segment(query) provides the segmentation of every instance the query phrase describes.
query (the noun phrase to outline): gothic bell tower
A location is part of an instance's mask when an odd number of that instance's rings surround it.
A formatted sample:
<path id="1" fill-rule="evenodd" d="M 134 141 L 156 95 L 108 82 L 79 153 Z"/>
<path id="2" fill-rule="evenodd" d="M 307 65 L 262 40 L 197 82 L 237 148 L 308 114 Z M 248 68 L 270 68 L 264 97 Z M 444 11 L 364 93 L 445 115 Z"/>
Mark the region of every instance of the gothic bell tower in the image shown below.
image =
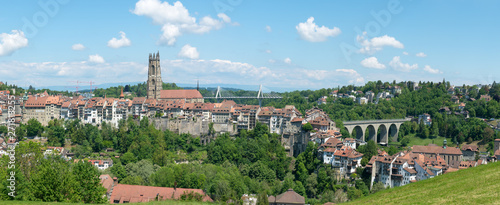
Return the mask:
<path id="1" fill-rule="evenodd" d="M 148 78 L 147 85 L 147 98 L 150 99 L 159 99 L 160 97 L 160 93 L 162 89 L 162 85 L 163 83 L 161 77 L 160 56 L 158 51 L 156 54 L 149 54 Z"/>

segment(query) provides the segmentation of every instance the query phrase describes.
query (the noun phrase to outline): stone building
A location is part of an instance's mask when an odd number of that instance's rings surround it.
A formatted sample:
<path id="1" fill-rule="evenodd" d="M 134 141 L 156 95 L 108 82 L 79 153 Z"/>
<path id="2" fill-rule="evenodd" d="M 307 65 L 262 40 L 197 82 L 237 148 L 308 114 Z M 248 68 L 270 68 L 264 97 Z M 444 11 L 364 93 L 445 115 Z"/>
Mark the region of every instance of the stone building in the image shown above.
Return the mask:
<path id="1" fill-rule="evenodd" d="M 163 83 L 161 77 L 160 57 L 159 52 L 156 54 L 149 54 L 148 78 L 147 85 L 147 98 L 150 99 L 159 99 L 160 97 L 160 91 L 161 93 Z"/>

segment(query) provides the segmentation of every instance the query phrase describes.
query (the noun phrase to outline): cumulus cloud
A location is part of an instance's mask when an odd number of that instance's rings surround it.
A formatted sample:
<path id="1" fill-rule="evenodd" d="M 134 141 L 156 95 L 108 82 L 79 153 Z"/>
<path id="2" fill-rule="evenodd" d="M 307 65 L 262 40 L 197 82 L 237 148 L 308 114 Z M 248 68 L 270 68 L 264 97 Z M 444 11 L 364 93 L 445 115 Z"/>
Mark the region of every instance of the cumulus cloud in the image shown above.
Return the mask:
<path id="1" fill-rule="evenodd" d="M 271 53 L 271 50 L 265 50 L 266 53 Z"/>
<path id="2" fill-rule="evenodd" d="M 341 30 L 340 29 L 336 27 L 330 28 L 323 26 L 320 27 L 314 23 L 314 17 L 309 17 L 306 22 L 300 23 L 296 26 L 296 29 L 300 37 L 304 40 L 311 42 L 321 42 L 326 41 L 328 37 L 334 37 L 340 34 Z"/>
<path id="3" fill-rule="evenodd" d="M 381 69 L 385 69 L 387 67 L 383 64 L 379 63 L 377 58 L 375 57 L 370 57 L 361 61 L 361 65 L 364 67 L 369 68 Z"/>
<path id="4" fill-rule="evenodd" d="M 88 61 L 68 62 L 25 62 L 12 61 L 8 62 L 0 62 L 0 76 L 5 76 L 9 79 L 9 83 L 12 83 L 20 85 L 32 85 L 38 88 L 42 86 L 50 86 L 57 85 L 61 86 L 66 85 L 68 79 L 75 79 L 86 81 L 90 80 L 101 83 L 108 82 L 141 82 L 147 80 L 147 64 L 140 64 L 133 62 L 105 63 L 101 64 L 92 63 Z"/>
<path id="5" fill-rule="evenodd" d="M 401 56 L 395 56 L 389 63 L 390 66 L 396 70 L 408 72 L 412 70 L 414 70 L 418 68 L 418 64 L 415 64 L 411 65 L 407 63 L 406 64 L 401 62 L 400 57 Z"/>
<path id="6" fill-rule="evenodd" d="M 420 52 L 415 55 L 418 57 L 425 57 L 428 56 L 424 53 L 422 52 Z"/>
<path id="7" fill-rule="evenodd" d="M 366 37 L 366 31 L 363 36 L 357 36 L 357 40 L 360 44 L 363 47 L 358 51 L 361 53 L 365 53 L 372 54 L 378 51 L 382 50 L 382 48 L 388 46 L 401 49 L 404 48 L 404 45 L 393 37 L 388 36 L 386 35 L 378 37 L 375 37 L 369 40 Z"/>
<path id="8" fill-rule="evenodd" d="M 284 63 L 289 64 L 291 64 L 291 59 L 287 57 L 287 58 L 284 59 Z"/>
<path id="9" fill-rule="evenodd" d="M 81 51 L 79 50 L 84 50 L 86 47 L 84 45 L 80 44 L 75 44 L 73 45 L 72 46 L 72 50 Z"/>
<path id="10" fill-rule="evenodd" d="M 13 30 L 12 29 L 11 34 L 5 33 L 1 33 L 0 36 L 0 42 L 1 40 L 0 47 L 0 56 L 10 55 L 11 54 L 17 50 L 18 50 L 24 47 L 28 46 L 28 40 L 25 36 L 23 32 L 19 30 Z"/>
<path id="11" fill-rule="evenodd" d="M 273 59 L 269 59 L 268 62 L 273 64 L 273 63 L 277 62 Z"/>
<path id="12" fill-rule="evenodd" d="M 444 72 L 439 71 L 441 70 L 431 68 L 429 65 L 425 65 L 423 69 L 423 70 L 432 74 L 439 74 Z"/>
<path id="13" fill-rule="evenodd" d="M 403 52 L 404 55 L 408 55 L 408 52 Z"/>
<path id="14" fill-rule="evenodd" d="M 268 24 L 265 28 L 267 32 L 272 32 L 272 30 L 270 26 Z"/>
<path id="15" fill-rule="evenodd" d="M 108 42 L 107 46 L 113 48 L 118 48 L 122 47 L 129 46 L 131 45 L 131 41 L 127 38 L 125 33 L 122 31 L 120 31 L 120 39 L 114 38 L 114 37 L 110 40 Z"/>
<path id="16" fill-rule="evenodd" d="M 193 83 L 192 79 L 200 78 L 200 84 L 221 84 L 254 85 L 263 84 L 269 87 L 278 87 L 292 89 L 319 89 L 334 84 L 355 84 L 360 85 L 364 83 L 364 79 L 357 71 L 350 69 L 324 70 L 289 66 L 281 68 L 273 68 L 262 66 L 256 66 L 251 64 L 218 59 L 211 60 L 193 59 L 178 59 L 174 60 L 162 59 L 162 78 L 164 82 L 187 83 Z M 0 62 L 0 76 L 5 77 L 11 83 L 22 85 L 32 85 L 36 87 L 56 85 L 64 85 L 68 79 L 75 79 L 87 81 L 91 80 L 97 82 L 143 82 L 147 80 L 147 62 L 138 63 L 134 62 L 103 63 L 97 64 L 89 61 L 69 62 L 40 62 L 28 63 L 13 61 L 9 62 Z"/>
<path id="17" fill-rule="evenodd" d="M 199 52 L 198 52 L 196 47 L 193 47 L 188 44 L 187 44 L 182 47 L 180 53 L 179 51 L 178 57 L 193 59 L 198 59 L 199 57 Z"/>
<path id="18" fill-rule="evenodd" d="M 100 55 L 96 54 L 94 55 L 89 55 L 89 57 L 88 61 L 92 63 L 105 63 L 105 60 Z"/>
<path id="19" fill-rule="evenodd" d="M 337 69 L 336 72 L 343 73 L 347 76 L 351 78 L 348 82 L 351 84 L 353 83 L 358 84 L 363 84 L 364 82 L 364 78 L 356 71 L 352 69 Z"/>
<path id="20" fill-rule="evenodd" d="M 217 30 L 222 28 L 226 24 L 231 24 L 231 18 L 225 14 L 221 13 L 217 15 L 218 19 L 215 19 L 209 16 L 202 17 L 199 21 L 190 15 L 188 9 L 185 8 L 182 3 L 178 1 L 171 4 L 157 0 L 138 0 L 132 13 L 141 16 L 145 16 L 151 18 L 154 23 L 162 26 L 161 30 L 162 32 L 159 43 L 171 46 L 175 44 L 177 38 L 186 33 L 190 33 L 201 34 L 206 33 L 212 30 Z M 237 23 L 233 23 L 233 25 L 237 25 Z"/>

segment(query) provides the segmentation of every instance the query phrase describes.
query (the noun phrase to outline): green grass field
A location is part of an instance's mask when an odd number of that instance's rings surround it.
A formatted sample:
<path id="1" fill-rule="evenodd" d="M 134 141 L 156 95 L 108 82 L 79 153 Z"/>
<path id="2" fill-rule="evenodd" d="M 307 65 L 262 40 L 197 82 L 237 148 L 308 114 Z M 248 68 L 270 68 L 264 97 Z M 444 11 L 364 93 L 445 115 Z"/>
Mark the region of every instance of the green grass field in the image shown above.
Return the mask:
<path id="1" fill-rule="evenodd" d="M 446 174 L 434 178 L 421 181 L 404 186 L 385 190 L 359 199 L 348 203 L 349 204 L 500 204 L 500 162 L 490 164 Z"/>

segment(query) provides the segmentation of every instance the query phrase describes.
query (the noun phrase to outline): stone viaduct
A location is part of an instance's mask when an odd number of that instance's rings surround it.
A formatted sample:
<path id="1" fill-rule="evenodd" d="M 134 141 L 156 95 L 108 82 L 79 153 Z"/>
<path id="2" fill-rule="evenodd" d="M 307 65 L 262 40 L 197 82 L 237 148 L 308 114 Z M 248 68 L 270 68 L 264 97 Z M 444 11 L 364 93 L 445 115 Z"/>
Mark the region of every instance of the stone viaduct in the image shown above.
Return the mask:
<path id="1" fill-rule="evenodd" d="M 389 140 L 396 141 L 398 136 L 398 134 L 401 124 L 407 121 L 410 121 L 410 118 L 403 119 L 398 119 L 376 120 L 354 121 L 349 121 L 343 122 L 344 126 L 351 135 L 356 131 L 356 139 L 366 141 L 373 140 L 375 143 L 388 144 Z M 365 139 L 365 131 L 369 132 L 368 133 L 368 139 Z M 380 134 L 377 138 L 377 136 L 380 132 Z"/>

